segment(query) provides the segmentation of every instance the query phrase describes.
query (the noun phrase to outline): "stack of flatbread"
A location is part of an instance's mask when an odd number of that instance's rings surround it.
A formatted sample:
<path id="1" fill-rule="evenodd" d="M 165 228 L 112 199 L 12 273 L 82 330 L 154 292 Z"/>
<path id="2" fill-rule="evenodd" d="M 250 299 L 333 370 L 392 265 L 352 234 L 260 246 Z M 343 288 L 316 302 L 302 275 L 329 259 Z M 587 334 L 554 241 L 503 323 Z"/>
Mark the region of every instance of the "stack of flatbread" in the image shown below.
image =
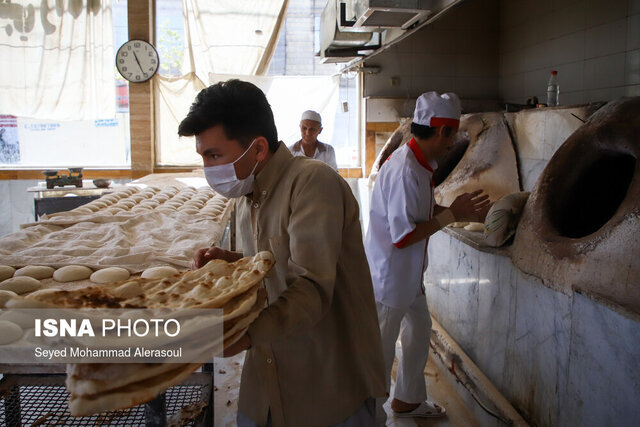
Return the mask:
<path id="1" fill-rule="evenodd" d="M 264 306 L 266 294 L 260 287 L 260 282 L 274 264 L 273 254 L 266 252 L 261 252 L 252 257 L 243 258 L 233 263 L 220 260 L 211 261 L 201 268 L 161 279 L 144 279 L 134 278 L 111 284 L 70 291 L 53 291 L 25 297 L 15 297 L 6 304 L 10 308 L 170 308 L 223 308 L 224 330 L 224 348 L 236 342 L 246 331 L 249 325 L 258 315 Z M 70 393 L 69 408 L 72 415 L 83 416 L 107 411 L 127 408 L 148 402 L 168 388 L 183 382 L 202 363 L 116 364 L 102 364 L 68 364 L 66 385 Z M 195 337 L 199 330 L 193 327 L 189 335 Z M 215 337 L 207 337 L 208 342 Z"/>

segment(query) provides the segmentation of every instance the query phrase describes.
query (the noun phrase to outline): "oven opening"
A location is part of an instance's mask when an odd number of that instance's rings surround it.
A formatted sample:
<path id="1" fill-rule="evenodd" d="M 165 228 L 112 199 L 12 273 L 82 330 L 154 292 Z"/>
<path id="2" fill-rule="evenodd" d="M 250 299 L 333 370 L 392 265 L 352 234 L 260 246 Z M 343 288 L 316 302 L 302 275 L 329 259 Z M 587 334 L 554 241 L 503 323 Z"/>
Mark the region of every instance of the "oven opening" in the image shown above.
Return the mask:
<path id="1" fill-rule="evenodd" d="M 550 204 L 550 220 L 561 236 L 572 238 L 580 238 L 596 232 L 613 216 L 624 199 L 631 183 L 636 166 L 636 158 L 628 153 L 606 151 L 599 153 L 599 157 L 583 165 L 579 163 L 577 158 L 575 164 L 566 164 L 567 168 L 575 168 L 574 173 L 568 172 L 566 181 L 561 176 L 554 184 L 548 195 Z"/>

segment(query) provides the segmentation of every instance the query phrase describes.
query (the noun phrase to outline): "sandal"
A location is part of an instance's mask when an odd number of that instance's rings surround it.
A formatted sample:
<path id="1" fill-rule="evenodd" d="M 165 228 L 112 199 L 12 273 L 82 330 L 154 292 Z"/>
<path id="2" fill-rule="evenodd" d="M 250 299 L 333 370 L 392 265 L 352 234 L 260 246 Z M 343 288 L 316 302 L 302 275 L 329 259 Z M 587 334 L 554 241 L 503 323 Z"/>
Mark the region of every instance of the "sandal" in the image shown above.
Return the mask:
<path id="1" fill-rule="evenodd" d="M 440 405 L 428 400 L 423 402 L 415 409 L 411 411 L 403 412 L 394 412 L 395 417 L 407 418 L 420 417 L 418 418 L 440 417 L 445 415 L 446 409 Z"/>

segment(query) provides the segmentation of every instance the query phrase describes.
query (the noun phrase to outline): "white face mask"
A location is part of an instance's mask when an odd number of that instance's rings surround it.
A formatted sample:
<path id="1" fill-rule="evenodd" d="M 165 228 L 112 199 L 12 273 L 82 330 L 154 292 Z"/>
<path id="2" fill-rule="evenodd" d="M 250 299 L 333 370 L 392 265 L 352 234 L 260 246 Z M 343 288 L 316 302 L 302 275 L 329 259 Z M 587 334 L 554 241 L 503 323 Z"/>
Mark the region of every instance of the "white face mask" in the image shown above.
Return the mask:
<path id="1" fill-rule="evenodd" d="M 209 185 L 218 193 L 226 197 L 231 198 L 243 196 L 251 192 L 253 187 L 254 178 L 253 174 L 259 162 L 257 162 L 248 177 L 244 179 L 239 179 L 236 174 L 234 164 L 240 160 L 249 150 L 255 141 L 255 139 L 244 153 L 233 162 L 216 166 L 204 167 L 204 174 Z"/>

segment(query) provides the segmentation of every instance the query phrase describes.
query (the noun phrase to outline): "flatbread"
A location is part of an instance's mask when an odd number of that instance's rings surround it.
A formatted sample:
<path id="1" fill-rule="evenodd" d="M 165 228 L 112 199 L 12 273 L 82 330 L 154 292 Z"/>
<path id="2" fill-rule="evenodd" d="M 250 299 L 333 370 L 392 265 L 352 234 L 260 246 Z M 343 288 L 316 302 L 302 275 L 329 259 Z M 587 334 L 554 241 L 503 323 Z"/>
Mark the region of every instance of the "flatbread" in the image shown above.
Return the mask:
<path id="1" fill-rule="evenodd" d="M 161 279 L 133 279 L 123 282 L 68 291 L 61 291 L 40 296 L 36 299 L 42 302 L 43 306 L 62 308 L 219 308 L 236 296 L 248 291 L 263 279 L 275 262 L 272 253 L 265 251 L 250 257 L 243 258 L 233 263 L 214 259 L 198 270 L 187 271 L 175 276 Z M 122 289 L 128 282 L 135 292 L 124 294 L 116 292 L 118 288 Z M 10 308 L 16 299 L 12 299 L 7 303 Z"/>
<path id="2" fill-rule="evenodd" d="M 161 375 L 157 376 L 104 393 L 88 396 L 78 396 L 74 394 L 70 395 L 69 406 L 70 413 L 74 416 L 84 416 L 102 412 L 127 408 L 139 405 L 150 401 L 165 390 L 184 381 L 193 372 L 199 368 L 201 364 L 196 363 L 194 364 L 169 364 L 176 368 Z"/>
<path id="3" fill-rule="evenodd" d="M 169 266 L 157 266 L 148 268 L 141 273 L 141 278 L 150 279 L 155 279 L 167 277 L 179 274 L 179 271 L 173 267 Z"/>

